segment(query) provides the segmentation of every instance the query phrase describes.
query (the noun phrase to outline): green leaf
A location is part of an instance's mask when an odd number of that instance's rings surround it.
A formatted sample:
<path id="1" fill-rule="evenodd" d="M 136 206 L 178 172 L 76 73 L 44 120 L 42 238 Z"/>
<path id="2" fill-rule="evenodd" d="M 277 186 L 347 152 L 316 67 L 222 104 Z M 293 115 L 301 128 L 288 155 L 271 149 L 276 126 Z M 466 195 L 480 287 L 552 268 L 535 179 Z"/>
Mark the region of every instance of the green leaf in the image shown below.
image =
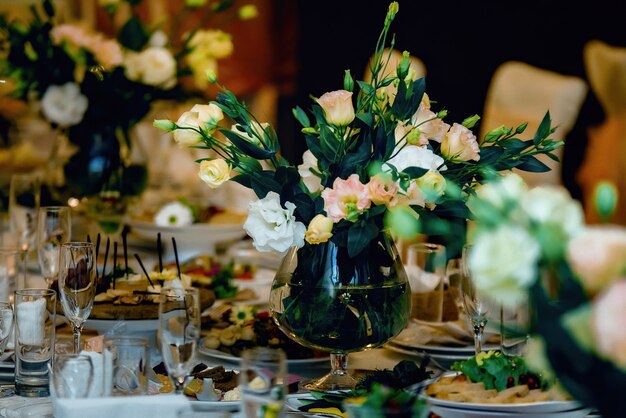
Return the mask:
<path id="1" fill-rule="evenodd" d="M 302 126 L 306 128 L 311 126 L 310 121 L 308 117 L 304 111 L 298 106 L 294 108 L 293 107 L 292 112 L 293 114 L 296 119 Z"/>
<path id="2" fill-rule="evenodd" d="M 244 156 L 240 156 L 239 159 L 239 166 L 243 167 L 246 171 L 259 172 L 263 171 L 263 169 L 261 165 L 258 160 L 250 157 Z"/>
<path id="3" fill-rule="evenodd" d="M 412 166 L 413 167 L 408 167 L 403 170 L 403 173 L 408 174 L 411 179 L 416 179 L 422 177 L 426 172 L 427 174 L 428 170 L 420 167 Z"/>
<path id="4" fill-rule="evenodd" d="M 333 131 L 330 129 L 328 125 L 322 125 L 320 128 L 320 148 L 323 154 L 328 161 L 336 161 L 339 152 L 340 144 Z"/>
<path id="5" fill-rule="evenodd" d="M 234 131 L 227 129 L 220 129 L 219 131 L 223 134 L 240 150 L 245 154 L 258 160 L 265 160 L 271 158 L 274 154 L 274 152 L 265 149 L 252 143 L 248 140 L 242 137 Z"/>
<path id="6" fill-rule="evenodd" d="M 546 138 L 550 134 L 551 128 L 551 120 L 549 111 L 547 111 L 535 134 L 533 140 L 536 146 L 540 143 L 542 139 Z"/>
<path id="7" fill-rule="evenodd" d="M 366 126 L 371 127 L 373 126 L 375 120 L 374 119 L 374 115 L 371 113 L 358 113 L 356 116 L 357 119 L 363 122 Z"/>
<path id="8" fill-rule="evenodd" d="M 55 8 L 53 2 L 50 0 L 44 0 L 43 3 L 43 7 L 45 12 L 47 16 L 51 18 L 55 16 Z"/>
<path id="9" fill-rule="evenodd" d="M 357 83 L 359 86 L 359 87 L 364 94 L 369 95 L 375 94 L 375 91 L 371 84 L 368 83 L 363 81 L 357 81 Z"/>
<path id="10" fill-rule="evenodd" d="M 149 39 L 148 35 L 139 19 L 135 16 L 133 16 L 122 27 L 118 36 L 118 39 L 121 44 L 128 49 L 135 51 L 141 51 L 147 43 Z"/>
<path id="11" fill-rule="evenodd" d="M 516 168 L 524 171 L 533 172 L 547 172 L 551 170 L 548 166 L 534 157 L 530 156 L 525 158 L 522 163 L 517 165 Z"/>
<path id="12" fill-rule="evenodd" d="M 212 4 L 211 7 L 213 11 L 217 12 L 221 12 L 226 10 L 233 6 L 235 2 L 235 0 L 223 0 Z"/>
<path id="13" fill-rule="evenodd" d="M 373 239 L 377 236 L 379 231 L 378 228 L 374 222 L 358 222 L 351 226 L 348 232 L 348 253 L 350 257 L 356 257 L 369 243 Z"/>

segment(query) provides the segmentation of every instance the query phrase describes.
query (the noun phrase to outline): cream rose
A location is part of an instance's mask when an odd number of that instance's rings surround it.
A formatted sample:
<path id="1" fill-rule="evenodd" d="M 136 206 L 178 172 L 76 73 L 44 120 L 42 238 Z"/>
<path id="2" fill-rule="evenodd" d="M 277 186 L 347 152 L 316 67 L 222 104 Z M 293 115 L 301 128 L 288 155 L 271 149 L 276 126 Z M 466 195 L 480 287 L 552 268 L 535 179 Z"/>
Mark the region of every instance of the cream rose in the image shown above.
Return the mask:
<path id="1" fill-rule="evenodd" d="M 437 171 L 430 170 L 422 176 L 416 179 L 416 183 L 422 192 L 425 200 L 428 203 L 436 203 L 446 190 L 446 179 Z"/>
<path id="2" fill-rule="evenodd" d="M 253 244 L 258 251 L 265 252 L 276 251 L 282 254 L 292 246 L 301 247 L 304 245 L 304 237 L 306 230 L 305 225 L 301 222 L 297 221 L 293 214 L 296 208 L 294 204 L 290 202 L 285 202 L 285 208 L 281 207 L 280 196 L 274 192 L 269 192 L 264 198 L 250 203 L 248 217 L 243 226 L 249 236 L 253 238 Z"/>
<path id="3" fill-rule="evenodd" d="M 328 92 L 322 95 L 317 101 L 324 111 L 326 116 L 326 120 L 331 124 L 337 126 L 347 126 L 355 119 L 355 113 L 352 101 L 352 93 L 345 90 L 337 90 L 339 91 Z"/>
<path id="4" fill-rule="evenodd" d="M 569 263 L 586 290 L 591 294 L 595 294 L 608 285 L 617 278 L 626 274 L 626 228 L 615 226 L 590 226 L 570 241 L 566 252 Z"/>
<path id="5" fill-rule="evenodd" d="M 626 318 L 626 279 L 622 279 L 614 283 L 601 294 L 593 304 L 591 319 L 591 327 L 597 352 L 602 356 L 612 361 L 621 368 L 626 369 L 626 327 L 624 327 L 624 318 Z"/>
<path id="6" fill-rule="evenodd" d="M 310 244 L 319 244 L 327 241 L 333 236 L 332 232 L 333 224 L 333 220 L 321 214 L 318 214 L 313 218 L 309 224 L 305 234 L 305 240 Z"/>
<path id="7" fill-rule="evenodd" d="M 180 147 L 189 147 L 197 145 L 202 139 L 199 129 L 205 129 L 210 133 L 216 128 L 218 123 L 223 119 L 223 114 L 220 108 L 216 105 L 212 103 L 207 105 L 203 105 L 197 104 L 192 107 L 190 111 L 185 112 L 181 115 L 176 123 L 177 127 L 173 132 L 174 140 L 178 143 Z"/>
<path id="8" fill-rule="evenodd" d="M 174 87 L 176 83 L 176 74 L 177 66 L 176 61 L 168 49 L 161 47 L 150 47 L 138 53 L 131 52 L 127 53 L 124 59 L 124 66 L 126 75 L 131 80 L 166 89 Z"/>
<path id="9" fill-rule="evenodd" d="M 471 160 L 478 161 L 480 160 L 480 149 L 476 137 L 472 132 L 472 131 L 460 124 L 454 123 L 447 133 L 443 137 L 441 145 L 441 153 L 448 159 L 452 161 L 467 161 Z"/>
<path id="10" fill-rule="evenodd" d="M 230 179 L 231 168 L 225 160 L 221 159 L 215 159 L 211 160 L 205 160 L 200 163 L 199 173 L 198 174 L 201 180 L 213 189 L 218 187 Z"/>
<path id="11" fill-rule="evenodd" d="M 303 163 L 297 166 L 297 168 L 303 183 L 311 194 L 312 193 L 320 192 L 323 188 L 321 184 L 321 178 L 314 174 L 311 169 L 317 170 L 317 159 L 309 149 L 303 153 Z"/>
<path id="12" fill-rule="evenodd" d="M 469 254 L 469 267 L 477 288 L 494 299 L 510 306 L 515 306 L 536 278 L 538 261 L 540 254 L 540 246 L 529 234 L 525 229 L 515 226 L 503 225 L 491 232 L 478 235 Z"/>

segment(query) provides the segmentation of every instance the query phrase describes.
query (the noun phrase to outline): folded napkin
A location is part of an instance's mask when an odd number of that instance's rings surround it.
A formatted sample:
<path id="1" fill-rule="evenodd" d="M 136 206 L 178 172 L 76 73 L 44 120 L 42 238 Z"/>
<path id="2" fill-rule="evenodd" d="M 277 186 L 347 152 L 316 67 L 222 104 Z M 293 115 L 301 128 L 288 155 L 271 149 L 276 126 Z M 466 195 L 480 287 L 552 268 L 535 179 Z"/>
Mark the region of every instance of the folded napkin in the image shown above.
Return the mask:
<path id="1" fill-rule="evenodd" d="M 404 265 L 412 292 L 429 292 L 435 290 L 441 282 L 442 278 L 440 275 L 433 273 L 427 272 L 415 265 Z"/>
<path id="2" fill-rule="evenodd" d="M 471 345 L 473 342 L 473 334 L 465 317 L 456 321 L 452 321 L 433 323 L 415 320 L 396 337 L 393 342 L 405 346 L 418 348 L 425 345 L 440 346 L 450 346 L 450 347 Z M 499 336 L 492 332 L 485 330 L 484 335 L 484 341 L 491 342 L 498 342 Z"/>
<path id="3" fill-rule="evenodd" d="M 52 399 L 55 418 L 112 418 L 135 418 L 139 417 L 162 418 L 175 418 L 180 410 L 191 410 L 191 404 L 185 395 L 165 394 L 159 395 L 103 397 L 99 398 L 77 399 Z"/>
<path id="4" fill-rule="evenodd" d="M 46 300 L 42 298 L 32 301 L 19 302 L 16 307 L 16 311 L 17 325 L 19 329 L 19 341 L 21 345 L 40 346 L 44 345 L 45 327 L 45 322 L 47 318 L 46 305 Z"/>
<path id="5" fill-rule="evenodd" d="M 87 351 L 83 351 L 80 353 L 91 357 L 93 368 L 93 380 L 88 395 L 89 398 L 104 396 L 111 396 L 112 388 L 112 355 L 107 349 L 102 353 Z"/>

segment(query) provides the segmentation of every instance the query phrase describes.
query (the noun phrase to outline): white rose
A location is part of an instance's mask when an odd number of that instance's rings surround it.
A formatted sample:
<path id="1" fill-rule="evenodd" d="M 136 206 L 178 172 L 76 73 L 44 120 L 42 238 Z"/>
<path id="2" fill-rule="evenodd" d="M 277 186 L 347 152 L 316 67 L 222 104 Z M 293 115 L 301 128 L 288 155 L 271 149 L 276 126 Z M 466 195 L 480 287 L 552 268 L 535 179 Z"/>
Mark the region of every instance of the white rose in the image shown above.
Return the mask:
<path id="1" fill-rule="evenodd" d="M 125 74 L 131 80 L 166 89 L 171 88 L 176 84 L 176 76 L 177 66 L 176 61 L 169 50 L 163 47 L 150 47 L 138 53 L 128 52 L 124 59 Z"/>
<path id="2" fill-rule="evenodd" d="M 469 254 L 469 268 L 478 290 L 507 305 L 514 306 L 521 298 L 524 292 L 533 282 L 536 278 L 537 270 L 537 264 L 540 254 L 540 246 L 529 234 L 526 230 L 516 226 L 502 225 L 495 230 L 478 235 Z"/>
<path id="3" fill-rule="evenodd" d="M 585 290 L 594 295 L 620 276 L 626 273 L 626 228 L 619 226 L 590 226 L 570 241 L 567 250 L 567 258 L 573 270 L 582 282 Z"/>
<path id="4" fill-rule="evenodd" d="M 223 119 L 223 114 L 220 108 L 216 105 L 212 103 L 208 105 L 203 105 L 197 104 L 192 107 L 190 111 L 185 112 L 181 115 L 176 123 L 178 128 L 173 131 L 174 140 L 178 143 L 180 147 L 191 147 L 197 145 L 202 139 L 202 135 L 198 132 L 201 128 L 207 130 L 209 133 L 215 129 L 219 121 Z M 195 128 L 193 129 L 184 129 L 186 128 Z"/>
<path id="5" fill-rule="evenodd" d="M 435 203 L 444 193 L 446 189 L 446 180 L 438 171 L 429 170 L 428 172 L 416 180 L 416 183 L 422 192 L 426 202 L 431 203 Z"/>
<path id="6" fill-rule="evenodd" d="M 332 236 L 332 229 L 334 224 L 333 220 L 321 214 L 317 214 L 311 221 L 306 231 L 305 236 L 306 241 L 310 244 L 319 244 L 328 241 Z"/>
<path id="7" fill-rule="evenodd" d="M 51 85 L 44 94 L 41 102 L 43 115 L 50 121 L 57 124 L 62 127 L 68 127 L 80 123 L 88 106 L 88 98 L 80 93 L 80 88 L 77 84 L 69 82 L 61 86 L 57 85 Z"/>
<path id="8" fill-rule="evenodd" d="M 580 232 L 583 226 L 584 216 L 582 208 L 579 202 L 571 198 L 568 191 L 564 187 L 545 186 L 540 187 L 535 187 L 522 196 L 521 205 L 524 210 L 531 219 L 542 224 L 550 224 L 558 227 L 565 233 L 565 237 L 569 238 Z"/>
<path id="9" fill-rule="evenodd" d="M 304 244 L 304 238 L 306 227 L 302 222 L 298 222 L 293 214 L 295 207 L 294 203 L 288 202 L 284 203 L 286 208 L 281 207 L 280 196 L 274 192 L 269 192 L 265 198 L 250 203 L 248 217 L 243 226 L 247 232 L 253 239 L 254 246 L 258 251 L 265 252 L 275 251 L 282 253 L 288 250 L 291 246 L 302 247 Z"/>
<path id="10" fill-rule="evenodd" d="M 297 166 L 298 172 L 303 182 L 311 194 L 312 193 L 320 192 L 323 188 L 321 184 L 321 178 L 314 174 L 309 170 L 312 168 L 317 170 L 317 159 L 309 149 L 303 153 L 303 163 Z"/>
<path id="11" fill-rule="evenodd" d="M 626 280 L 623 279 L 614 283 L 601 294 L 593 304 L 591 318 L 591 326 L 593 337 L 597 352 L 602 356 L 612 361 L 621 368 L 626 369 L 626 327 L 624 327 L 624 319 L 626 316 Z"/>
<path id="12" fill-rule="evenodd" d="M 407 145 L 391 159 L 386 162 L 385 166 L 387 166 L 385 171 L 390 171 L 388 165 L 392 165 L 400 172 L 409 167 L 419 167 L 427 170 L 440 171 L 446 170 L 446 166 L 442 166 L 444 162 L 443 158 L 437 155 L 431 150 L 425 147 L 421 147 L 412 145 Z"/>
<path id="13" fill-rule="evenodd" d="M 149 39 L 148 44 L 152 47 L 166 47 L 168 42 L 168 37 L 164 32 L 160 30 L 155 30 L 157 31 L 153 32 Z"/>
<path id="14" fill-rule="evenodd" d="M 480 160 L 480 149 L 476 137 L 471 130 L 455 122 L 444 136 L 441 142 L 441 153 L 447 158 L 452 161 L 467 161 L 471 160 L 478 161 Z"/>
<path id="15" fill-rule="evenodd" d="M 352 93 L 345 90 L 337 90 L 339 91 L 328 92 L 322 95 L 316 102 L 321 106 L 325 113 L 327 122 L 336 126 L 347 126 L 354 120 L 355 114 L 352 99 Z"/>
<path id="16" fill-rule="evenodd" d="M 199 174 L 200 179 L 211 188 L 216 188 L 230 179 L 230 174 L 231 168 L 225 160 L 221 159 L 215 159 L 211 160 L 205 160 L 200 163 Z"/>
<path id="17" fill-rule="evenodd" d="M 191 225 L 194 220 L 193 213 L 190 207 L 181 203 L 182 202 L 175 201 L 165 205 L 156 213 L 154 220 L 155 224 L 159 226 L 184 226 Z"/>

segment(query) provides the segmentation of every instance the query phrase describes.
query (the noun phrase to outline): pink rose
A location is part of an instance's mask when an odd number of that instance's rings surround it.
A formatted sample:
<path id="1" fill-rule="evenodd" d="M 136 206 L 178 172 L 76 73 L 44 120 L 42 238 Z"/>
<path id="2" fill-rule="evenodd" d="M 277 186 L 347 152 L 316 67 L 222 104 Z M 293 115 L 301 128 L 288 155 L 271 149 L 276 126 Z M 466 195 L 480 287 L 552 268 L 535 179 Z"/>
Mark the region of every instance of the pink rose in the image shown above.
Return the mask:
<path id="1" fill-rule="evenodd" d="M 624 318 L 626 318 L 626 279 L 623 278 L 614 283 L 601 294 L 593 304 L 591 318 L 591 326 L 597 352 L 601 355 L 609 359 L 622 368 L 626 368 L 626 328 L 624 325 Z"/>
<path id="2" fill-rule="evenodd" d="M 331 124 L 337 126 L 347 126 L 354 120 L 355 114 L 352 99 L 352 93 L 345 90 L 340 90 L 326 93 L 320 97 L 317 101 L 324 111 L 326 116 L 326 120 Z"/>
<path id="3" fill-rule="evenodd" d="M 54 44 L 59 45 L 64 42 L 67 42 L 72 45 L 78 47 L 84 47 L 89 38 L 89 36 L 83 27 L 71 24 L 61 24 L 51 28 L 50 35 Z"/>
<path id="4" fill-rule="evenodd" d="M 626 228 L 617 226 L 590 226 L 583 232 L 571 240 L 567 249 L 567 258 L 573 269 L 581 281 L 585 289 L 591 294 L 597 293 L 626 271 Z"/>
<path id="5" fill-rule="evenodd" d="M 394 199 L 398 190 L 397 184 L 388 177 L 379 175 L 371 176 L 370 182 L 367 185 L 369 189 L 370 198 L 373 203 L 377 205 L 386 205 L 390 207 L 397 205 L 397 199 Z"/>
<path id="6" fill-rule="evenodd" d="M 443 138 L 441 146 L 441 153 L 448 159 L 454 161 L 467 161 L 471 160 L 480 161 L 480 149 L 476 137 L 472 132 L 472 131 L 460 124 L 454 123 L 453 125 Z"/>
<path id="7" fill-rule="evenodd" d="M 344 180 L 339 178 L 335 179 L 332 189 L 327 188 L 322 191 L 322 197 L 324 201 L 324 208 L 330 218 L 336 223 L 343 219 L 347 219 L 355 222 L 359 214 L 370 207 L 371 203 L 369 191 L 368 187 L 361 183 L 357 174 L 352 174 L 348 179 Z"/>
<path id="8" fill-rule="evenodd" d="M 105 38 L 100 36 L 95 36 L 90 43 L 89 48 L 95 56 L 96 61 L 104 67 L 108 69 L 119 66 L 123 63 L 123 53 L 119 43 L 114 40 Z"/>

